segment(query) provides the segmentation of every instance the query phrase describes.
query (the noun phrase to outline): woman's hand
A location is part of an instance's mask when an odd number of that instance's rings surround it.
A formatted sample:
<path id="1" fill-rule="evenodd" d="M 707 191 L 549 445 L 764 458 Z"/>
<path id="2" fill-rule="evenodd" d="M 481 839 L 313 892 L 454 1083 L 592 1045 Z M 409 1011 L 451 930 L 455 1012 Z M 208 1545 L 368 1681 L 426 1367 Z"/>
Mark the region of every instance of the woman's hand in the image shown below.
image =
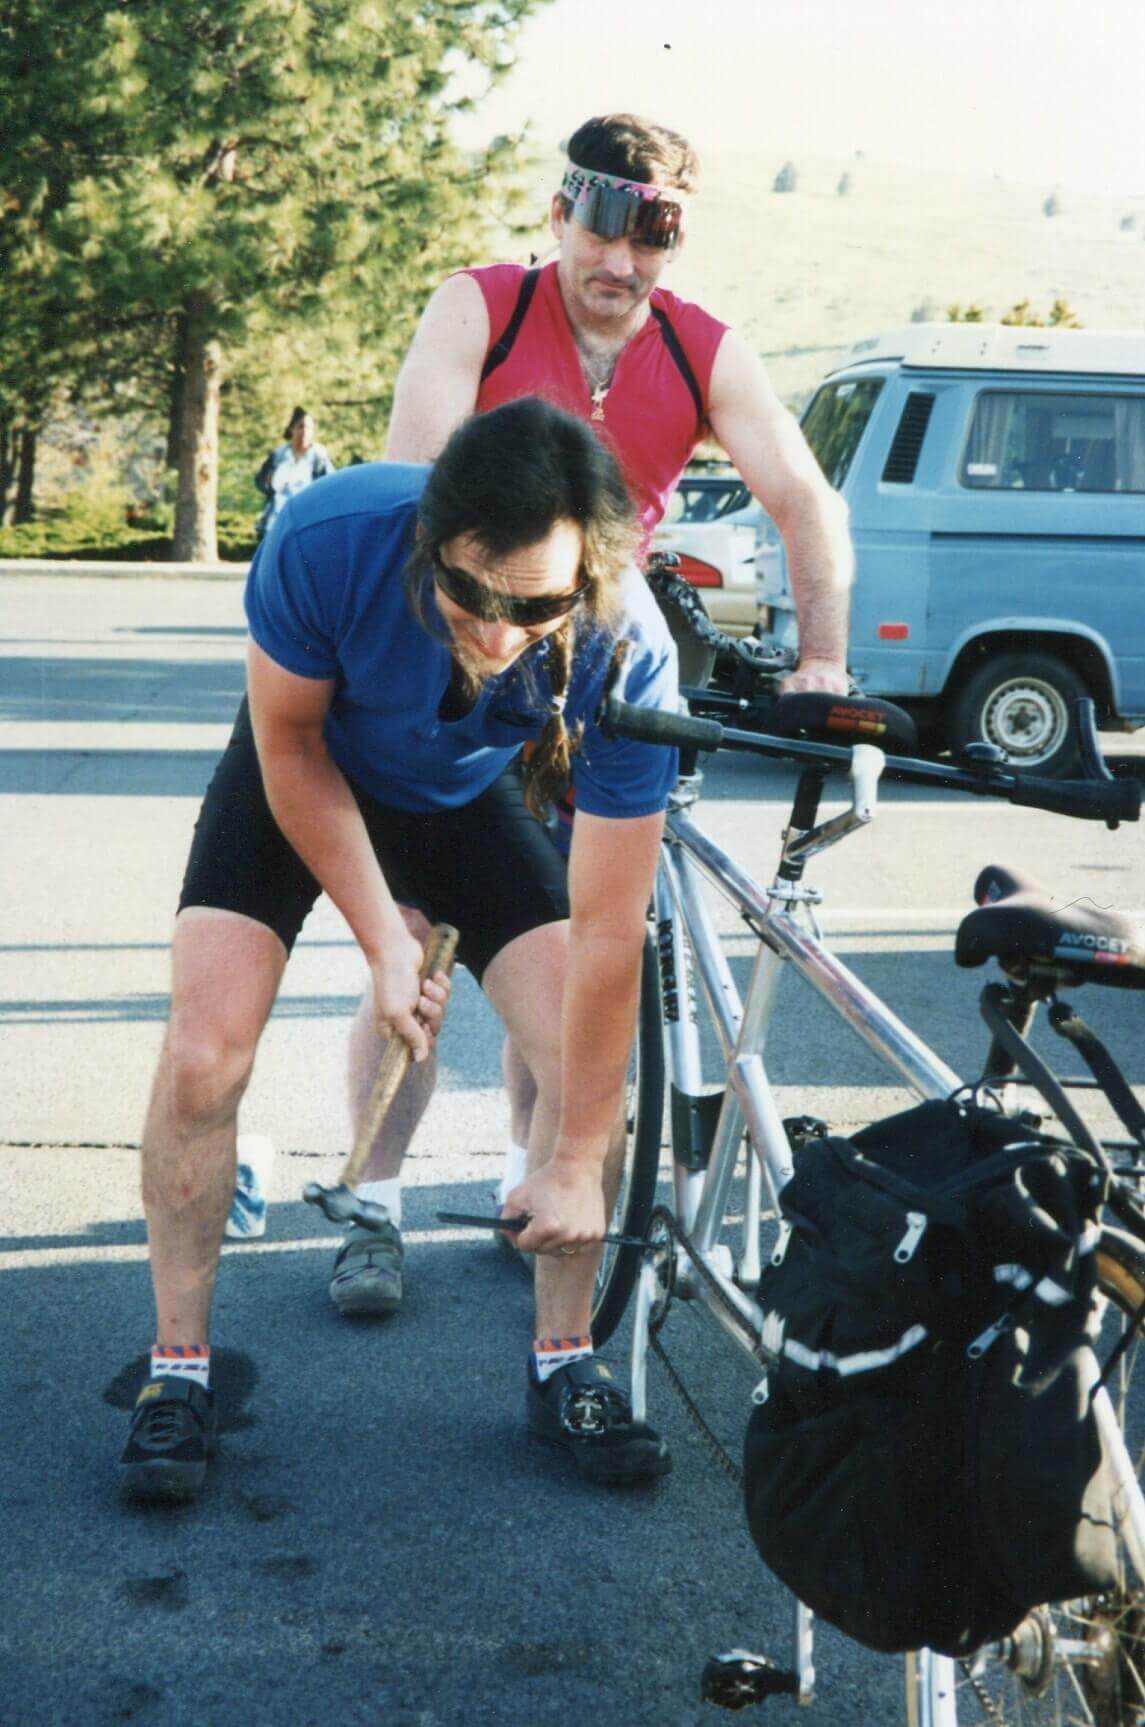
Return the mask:
<path id="1" fill-rule="evenodd" d="M 407 1042 L 414 1062 L 425 1060 L 440 1029 L 451 988 L 450 976 L 440 971 L 422 981 L 419 975 L 423 959 L 422 946 L 400 922 L 388 935 L 381 954 L 370 963 L 377 1028 L 382 1038 L 397 1036 Z"/>
<path id="2" fill-rule="evenodd" d="M 599 1245 L 606 1226 L 601 1168 L 591 1163 L 557 1163 L 554 1159 L 520 1183 L 506 1197 L 501 1214 L 513 1217 L 527 1214 L 530 1223 L 514 1240 L 514 1245 L 524 1252 L 573 1254 Z"/>

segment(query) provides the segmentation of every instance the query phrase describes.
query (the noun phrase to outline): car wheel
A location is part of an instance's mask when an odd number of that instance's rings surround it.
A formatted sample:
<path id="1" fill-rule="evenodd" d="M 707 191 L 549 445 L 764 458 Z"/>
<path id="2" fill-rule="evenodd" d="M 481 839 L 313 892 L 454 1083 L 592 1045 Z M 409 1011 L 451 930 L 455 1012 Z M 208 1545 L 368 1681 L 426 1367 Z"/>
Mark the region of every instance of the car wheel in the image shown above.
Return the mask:
<path id="1" fill-rule="evenodd" d="M 1073 701 L 1090 694 L 1079 674 L 1066 662 L 1051 654 L 995 653 L 977 665 L 954 692 L 947 709 L 947 739 L 956 754 L 968 743 L 987 742 L 1002 747 L 1014 766 L 1045 776 L 1064 777 L 1078 769 L 1079 761 Z"/>

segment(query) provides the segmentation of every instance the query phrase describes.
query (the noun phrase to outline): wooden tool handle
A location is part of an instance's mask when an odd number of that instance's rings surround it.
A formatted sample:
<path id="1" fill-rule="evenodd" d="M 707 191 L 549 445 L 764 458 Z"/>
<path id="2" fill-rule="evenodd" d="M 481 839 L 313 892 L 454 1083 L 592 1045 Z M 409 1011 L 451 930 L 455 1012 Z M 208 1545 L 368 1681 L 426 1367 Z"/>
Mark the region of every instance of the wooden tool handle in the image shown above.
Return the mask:
<path id="1" fill-rule="evenodd" d="M 352 1151 L 341 1176 L 341 1184 L 351 1188 L 357 1184 L 368 1161 L 372 1147 L 404 1077 L 411 1058 L 410 1046 L 400 1036 L 392 1035 L 387 1041 Z M 442 924 L 433 927 L 427 940 L 419 975 L 423 981 L 438 972 L 448 973 L 452 970 L 458 941 L 458 932 L 453 926 Z"/>

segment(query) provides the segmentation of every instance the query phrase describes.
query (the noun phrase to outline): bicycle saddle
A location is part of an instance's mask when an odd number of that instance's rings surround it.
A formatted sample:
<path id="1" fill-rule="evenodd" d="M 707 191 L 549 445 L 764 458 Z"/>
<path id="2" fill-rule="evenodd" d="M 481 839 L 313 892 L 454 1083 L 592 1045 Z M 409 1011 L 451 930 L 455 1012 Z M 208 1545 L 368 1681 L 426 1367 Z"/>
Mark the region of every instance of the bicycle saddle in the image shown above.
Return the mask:
<path id="1" fill-rule="evenodd" d="M 916 728 L 910 715 L 892 703 L 862 694 L 841 696 L 825 692 L 794 692 L 780 695 L 768 717 L 767 728 L 777 736 L 806 738 L 812 741 L 845 745 L 873 743 L 890 753 L 912 756 L 918 748 Z"/>
<path id="2" fill-rule="evenodd" d="M 1145 988 L 1145 919 L 1102 909 L 1085 900 L 1059 907 L 1035 878 L 992 864 L 981 871 L 973 888 L 978 907 L 962 920 L 956 935 L 955 958 L 957 965 L 972 969 L 995 957 L 1007 973 L 1036 975 L 1064 982 L 1088 982 L 1130 988 Z"/>

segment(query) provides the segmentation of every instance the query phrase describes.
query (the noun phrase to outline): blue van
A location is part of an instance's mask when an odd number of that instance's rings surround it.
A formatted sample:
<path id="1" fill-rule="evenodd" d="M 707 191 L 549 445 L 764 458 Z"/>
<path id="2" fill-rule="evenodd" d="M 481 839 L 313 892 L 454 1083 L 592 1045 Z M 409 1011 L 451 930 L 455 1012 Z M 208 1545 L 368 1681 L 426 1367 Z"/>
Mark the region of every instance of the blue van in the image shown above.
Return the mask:
<path id="1" fill-rule="evenodd" d="M 856 343 L 816 389 L 801 418 L 802 428 L 828 479 L 848 502 L 857 561 L 850 644 L 851 669 L 862 687 L 909 708 L 935 743 L 956 750 L 982 739 L 1002 747 L 1013 762 L 1044 774 L 1070 772 L 1076 759 L 1069 703 L 1080 694 L 1093 696 L 1102 729 L 1132 730 L 1145 724 L 1145 335 L 967 324 L 915 324 Z M 761 635 L 791 645 L 798 639 L 781 541 L 769 522 L 756 566 Z"/>

